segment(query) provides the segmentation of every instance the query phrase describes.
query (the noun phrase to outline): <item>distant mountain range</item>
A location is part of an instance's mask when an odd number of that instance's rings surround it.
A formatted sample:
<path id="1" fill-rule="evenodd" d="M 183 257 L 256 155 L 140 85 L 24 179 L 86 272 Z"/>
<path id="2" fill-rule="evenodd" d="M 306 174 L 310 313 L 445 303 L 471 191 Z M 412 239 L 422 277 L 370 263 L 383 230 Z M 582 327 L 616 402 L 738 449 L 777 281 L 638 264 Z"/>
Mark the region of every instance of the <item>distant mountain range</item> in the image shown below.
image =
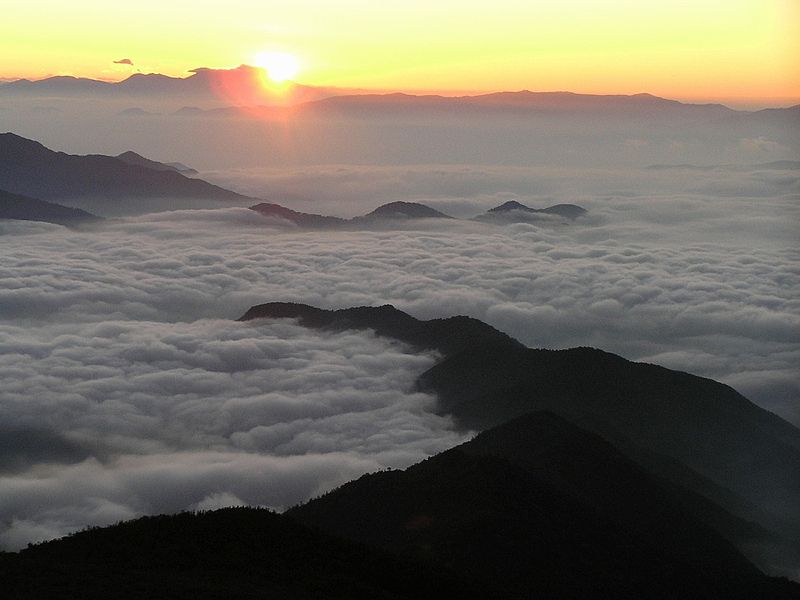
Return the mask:
<path id="1" fill-rule="evenodd" d="M 235 106 L 269 104 L 283 105 L 316 100 L 339 94 L 353 93 L 359 90 L 309 86 L 291 82 L 282 84 L 273 90 L 263 69 L 246 65 L 231 69 L 196 68 L 188 77 L 172 77 L 155 73 L 137 73 L 119 82 L 112 82 L 66 76 L 56 76 L 34 81 L 23 79 L 0 84 L 0 95 L 15 96 L 58 97 L 87 96 L 95 98 L 134 98 L 191 99 Z"/>
<path id="2" fill-rule="evenodd" d="M 463 96 L 419 95 L 404 93 L 375 93 L 360 89 L 310 86 L 292 82 L 279 85 L 269 84 L 264 70 L 253 66 L 242 65 L 232 69 L 196 68 L 186 77 L 173 77 L 155 73 L 137 73 L 119 82 L 112 82 L 67 76 L 54 76 L 35 81 L 24 79 L 0 83 L 0 95 L 15 96 L 57 97 L 86 96 L 100 98 L 162 98 L 208 100 L 215 106 L 214 111 L 226 111 L 220 104 L 235 107 L 247 107 L 254 110 L 291 105 L 306 111 L 320 112 L 359 113 L 419 110 L 449 112 L 499 110 L 509 113 L 530 112 L 574 114 L 589 113 L 623 114 L 627 117 L 667 115 L 689 119 L 704 119 L 744 116 L 756 121 L 780 118 L 787 114 L 797 115 L 800 105 L 785 109 L 768 109 L 757 111 L 734 110 L 721 104 L 694 104 L 663 98 L 650 94 L 614 95 L 582 94 L 565 91 L 507 91 Z"/>
<path id="3" fill-rule="evenodd" d="M 81 156 L 52 151 L 39 143 L 11 133 L 2 133 L 0 137 L 0 189 L 11 195 L 0 196 L 0 218 L 15 218 L 73 224 L 97 218 L 91 212 L 104 216 L 116 216 L 120 214 L 139 214 L 167 207 L 184 208 L 215 206 L 250 204 L 254 199 L 214 185 L 195 177 L 186 177 L 198 172 L 180 163 L 165 163 L 151 160 L 133 151 L 127 151 L 116 156 L 94 155 Z M 287 222 L 304 229 L 345 229 L 354 230 L 396 225 L 419 219 L 456 219 L 421 203 L 397 201 L 382 205 L 367 214 L 350 219 L 299 212 L 274 203 L 261 202 L 249 207 L 263 216 Z M 510 201 L 474 218 L 480 221 L 501 224 L 513 222 L 549 220 L 572 221 L 586 214 L 585 209 L 573 204 L 560 204 L 536 210 L 515 201 Z M 152 207 L 152 201 L 161 201 L 161 206 Z"/>
<path id="4" fill-rule="evenodd" d="M 653 118 L 659 116 L 695 120 L 727 117 L 739 112 L 719 104 L 690 104 L 646 94 L 624 95 L 598 95 L 567 92 L 537 92 L 523 90 L 514 92 L 501 92 L 468 96 L 415 95 L 402 93 L 345 95 L 326 98 L 301 105 L 299 109 L 316 112 L 368 115 L 372 113 L 387 113 L 420 111 L 455 114 L 464 113 L 502 113 L 510 115 L 585 115 L 601 114 L 623 116 L 628 119 L 639 117 Z"/>
<path id="5" fill-rule="evenodd" d="M 401 223 L 419 219 L 439 219 L 458 220 L 453 217 L 423 204 L 412 202 L 397 201 L 382 205 L 365 215 L 349 219 L 298 212 L 274 203 L 259 203 L 249 208 L 267 217 L 290 222 L 301 228 L 314 229 L 360 229 L 382 224 Z M 586 210 L 576 205 L 568 204 L 561 204 L 542 209 L 533 209 L 515 201 L 509 201 L 473 219 L 480 221 L 501 224 L 514 222 L 539 221 L 546 218 L 571 221 L 586 214 Z"/>
<path id="6" fill-rule="evenodd" d="M 648 94 L 622 95 L 597 95 L 566 92 L 535 92 L 523 90 L 466 96 L 421 95 L 402 93 L 329 93 L 325 97 L 284 105 L 254 104 L 246 107 L 240 104 L 232 106 L 203 109 L 188 106 L 174 113 L 210 117 L 245 117 L 269 118 L 286 114 L 296 118 L 300 116 L 318 116 L 364 118 L 401 115 L 411 116 L 416 115 L 480 117 L 484 115 L 537 118 L 563 118 L 598 117 L 635 122 L 644 119 L 651 124 L 704 122 L 736 117 L 757 115 L 761 112 L 738 111 L 720 104 L 693 104 L 662 98 Z M 780 118 L 788 109 L 770 109 L 771 113 L 764 113 L 761 119 Z"/>

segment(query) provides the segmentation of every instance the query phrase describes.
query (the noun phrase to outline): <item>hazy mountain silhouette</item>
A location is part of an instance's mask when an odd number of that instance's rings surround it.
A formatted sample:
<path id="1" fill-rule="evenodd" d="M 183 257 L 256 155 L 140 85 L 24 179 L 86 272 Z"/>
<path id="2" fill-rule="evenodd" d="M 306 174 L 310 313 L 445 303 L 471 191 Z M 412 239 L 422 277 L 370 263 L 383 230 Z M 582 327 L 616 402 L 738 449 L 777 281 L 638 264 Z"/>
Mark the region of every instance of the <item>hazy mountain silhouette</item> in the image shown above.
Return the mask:
<path id="1" fill-rule="evenodd" d="M 348 229 L 352 230 L 384 224 L 396 223 L 416 219 L 428 219 L 433 218 L 454 219 L 449 216 L 423 204 L 411 202 L 393 202 L 380 206 L 368 214 L 349 219 L 298 212 L 277 204 L 267 203 L 260 203 L 249 208 L 265 216 L 272 217 L 291 222 L 301 228 L 320 229 Z"/>
<path id="2" fill-rule="evenodd" d="M 54 76 L 34 81 L 26 79 L 22 79 L 0 84 L 0 94 L 12 94 L 25 93 L 41 95 L 58 95 L 74 93 L 87 94 L 102 94 L 108 92 L 114 84 L 108 82 L 91 79 L 68 76 Z"/>
<path id="3" fill-rule="evenodd" d="M 180 163 L 164 163 L 148 159 L 132 151 L 126 151 L 114 157 L 128 164 L 139 166 L 158 171 L 171 171 L 186 174 L 196 174 L 197 171 Z"/>
<path id="4" fill-rule="evenodd" d="M 381 206 L 360 218 L 365 220 L 384 219 L 410 219 L 433 218 L 442 218 L 451 219 L 452 217 L 420 203 L 400 201 L 395 201 Z"/>
<path id="5" fill-rule="evenodd" d="M 404 470 L 367 475 L 287 513 L 291 517 L 328 532 L 412 557 L 424 558 L 477 578 L 510 597 L 605 598 L 709 598 L 798 597 L 800 587 L 766 578 L 719 535 L 688 513 L 676 498 L 677 492 L 663 486 L 601 439 L 550 413 L 533 413 L 486 432 L 467 443 Z"/>
<path id="6" fill-rule="evenodd" d="M 769 108 L 730 116 L 725 123 L 737 123 L 751 125 L 765 126 L 794 127 L 800 118 L 800 105 L 783 108 Z"/>
<path id="7" fill-rule="evenodd" d="M 173 97 L 224 101 L 233 106 L 244 106 L 300 104 L 303 109 L 328 112 L 413 110 L 481 111 L 498 109 L 508 112 L 583 113 L 588 112 L 619 113 L 628 116 L 666 114 L 688 118 L 715 118 L 750 113 L 731 109 L 719 104 L 691 104 L 663 98 L 644 93 L 629 95 L 605 95 L 581 94 L 565 91 L 535 92 L 527 90 L 498 92 L 465 96 L 417 95 L 397 92 L 380 94 L 356 89 L 311 86 L 290 82 L 282 85 L 280 95 L 273 94 L 264 86 L 265 74 L 263 69 L 246 65 L 230 69 L 195 68 L 188 77 L 173 77 L 155 73 L 137 73 L 117 83 L 65 76 L 51 77 L 36 81 L 23 79 L 0 84 L 0 94 L 26 94 L 43 96 L 84 95 L 104 97 L 137 96 L 166 98 Z"/>
<path id="8" fill-rule="evenodd" d="M 605 438 L 652 473 L 703 496 L 738 517 L 755 522 L 777 534 L 763 551 L 761 566 L 781 570 L 785 544 L 800 541 L 800 515 L 795 508 L 800 505 L 800 431 L 779 417 L 756 406 L 725 384 L 653 365 L 633 362 L 600 350 L 585 347 L 558 351 L 530 349 L 484 323 L 463 316 L 422 322 L 390 306 L 327 311 L 297 304 L 273 303 L 252 307 L 241 319 L 295 317 L 302 325 L 331 329 L 368 328 L 423 349 L 437 349 L 444 357 L 418 378 L 418 388 L 436 394 L 439 413 L 451 415 L 462 428 L 484 430 L 531 411 L 549 410 Z M 749 548 L 751 558 L 761 550 Z M 720 532 L 729 526 L 718 522 Z M 736 539 L 744 550 L 745 539 Z"/>
<path id="9" fill-rule="evenodd" d="M 245 65 L 230 69 L 196 68 L 186 77 L 174 77 L 156 73 L 137 73 L 119 82 L 110 82 L 65 76 L 51 77 L 36 81 L 23 79 L 0 84 L 0 95 L 71 96 L 83 96 L 95 98 L 113 98 L 142 97 L 152 99 L 193 99 L 202 103 L 238 105 L 276 104 L 280 105 L 318 100 L 339 94 L 359 92 L 354 89 L 310 86 L 292 82 L 282 84 L 278 93 L 273 92 L 265 85 L 268 77 L 262 68 Z"/>
<path id="10" fill-rule="evenodd" d="M 188 178 L 174 170 L 155 170 L 151 165 L 131 164 L 122 158 L 99 155 L 78 156 L 50 150 L 41 144 L 11 133 L 0 134 L 0 188 L 10 192 L 53 201 L 63 201 L 84 208 L 96 205 L 112 208 L 120 206 L 123 201 L 148 199 L 177 199 L 231 201 L 239 203 L 252 199 L 195 178 Z M 101 202 L 89 203 L 90 199 Z"/>
<path id="11" fill-rule="evenodd" d="M 56 598 L 168 598 L 192 600 L 231 598 L 260 598 L 301 599 L 322 598 L 399 600 L 453 598 L 485 598 L 489 592 L 463 576 L 456 576 L 436 566 L 402 558 L 306 528 L 295 521 L 263 509 L 234 508 L 205 513 L 147 517 L 105 528 L 94 528 L 63 539 L 29 547 L 16 554 L 0 553 L 0 579 L 3 583 L 3 599 Z"/>
<path id="12" fill-rule="evenodd" d="M 295 211 L 274 203 L 260 203 L 249 208 L 265 216 L 288 221 L 302 228 L 317 229 L 359 229 L 384 225 L 400 224 L 417 219 L 457 219 L 421 203 L 397 201 L 382 205 L 365 215 L 347 219 Z M 561 204 L 542 209 L 531 209 L 513 200 L 473 219 L 485 222 L 502 224 L 528 220 L 535 220 L 543 215 L 547 217 L 559 217 L 570 221 L 588 212 L 579 206 L 570 204 Z M 528 218 L 533 214 L 533 219 Z"/>
<path id="13" fill-rule="evenodd" d="M 511 200 L 489 210 L 485 214 L 476 216 L 475 220 L 500 224 L 505 223 L 523 221 L 534 221 L 539 220 L 543 217 L 558 217 L 568 220 L 574 220 L 586 214 L 586 209 L 573 204 L 558 204 L 542 209 L 534 209 L 516 201 Z"/>
<path id="14" fill-rule="evenodd" d="M 400 112 L 471 113 L 501 112 L 505 114 L 564 116 L 593 115 L 619 116 L 627 119 L 640 118 L 690 121 L 722 118 L 740 113 L 720 104 L 690 104 L 646 94 L 622 95 L 597 95 L 566 92 L 535 92 L 524 90 L 513 92 L 500 92 L 468 96 L 415 95 L 403 93 L 345 95 L 335 96 L 307 103 L 300 107 L 304 111 L 363 115 Z"/>
<path id="15" fill-rule="evenodd" d="M 36 199 L 0 190 L 0 219 L 9 219 L 47 222 L 67 226 L 75 226 L 100 221 L 99 217 L 82 210 Z"/>
<path id="16" fill-rule="evenodd" d="M 344 227 L 348 222 L 348 220 L 336 217 L 298 212 L 274 203 L 259 203 L 248 208 L 265 216 L 287 221 L 293 223 L 299 227 L 314 229 L 339 229 Z"/>
<path id="17" fill-rule="evenodd" d="M 139 107 L 131 107 L 118 112 L 117 115 L 127 117 L 132 117 L 136 118 L 141 117 L 148 117 L 157 116 L 159 113 L 154 112 L 145 110 Z"/>

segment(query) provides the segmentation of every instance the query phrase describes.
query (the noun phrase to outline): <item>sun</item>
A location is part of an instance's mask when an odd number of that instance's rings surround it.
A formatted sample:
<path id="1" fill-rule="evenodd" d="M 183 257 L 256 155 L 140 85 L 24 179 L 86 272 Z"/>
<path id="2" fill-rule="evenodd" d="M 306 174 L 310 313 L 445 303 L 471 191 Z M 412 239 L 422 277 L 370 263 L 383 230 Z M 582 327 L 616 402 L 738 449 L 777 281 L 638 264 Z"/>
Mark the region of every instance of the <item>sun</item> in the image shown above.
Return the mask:
<path id="1" fill-rule="evenodd" d="M 299 71 L 300 66 L 297 57 L 291 54 L 282 52 L 262 52 L 255 55 L 254 64 L 259 67 L 265 69 L 270 80 L 277 83 L 281 83 L 293 79 Z"/>

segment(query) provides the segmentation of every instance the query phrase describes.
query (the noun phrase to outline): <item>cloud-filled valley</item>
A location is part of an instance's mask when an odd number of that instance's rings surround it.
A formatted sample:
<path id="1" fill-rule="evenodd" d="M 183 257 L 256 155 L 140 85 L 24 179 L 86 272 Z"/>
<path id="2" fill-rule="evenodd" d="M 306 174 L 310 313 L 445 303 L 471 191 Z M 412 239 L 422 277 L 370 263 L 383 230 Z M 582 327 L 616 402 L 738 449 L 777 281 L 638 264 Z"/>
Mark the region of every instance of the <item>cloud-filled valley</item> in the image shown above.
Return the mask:
<path id="1" fill-rule="evenodd" d="M 93 324 L 65 324 L 21 329 L 2 327 L 0 371 L 4 381 L 0 443 L 3 449 L 0 541 L 6 547 L 16 548 L 37 537 L 49 538 L 89 524 L 103 524 L 136 515 L 243 503 L 284 508 L 377 468 L 405 466 L 462 441 L 449 420 L 430 413 L 434 398 L 412 391 L 414 379 L 434 362 L 433 356 L 413 354 L 401 346 L 367 333 L 319 334 L 286 322 L 246 324 L 212 319 L 173 324 L 111 320 Z"/>
<path id="2" fill-rule="evenodd" d="M 396 198 L 419 201 L 459 217 L 469 217 L 511 198 L 534 206 L 575 201 L 590 212 L 576 223 L 518 224 L 500 227 L 464 221 L 421 223 L 392 231 L 308 232 L 271 221 L 243 207 L 155 213 L 112 220 L 78 230 L 40 223 L 0 221 L 0 364 L 2 420 L 0 446 L 17 450 L 1 463 L 0 544 L 11 548 L 88 525 L 112 522 L 138 514 L 241 503 L 286 507 L 363 473 L 388 466 L 404 466 L 457 443 L 466 436 L 430 410 L 436 398 L 413 392 L 413 381 L 435 361 L 367 333 L 319 334 L 286 322 L 246 324 L 234 322 L 250 305 L 279 299 L 330 308 L 389 303 L 421 319 L 466 314 L 483 320 L 531 346 L 557 348 L 586 345 L 728 382 L 755 402 L 798 424 L 800 337 L 797 178 L 793 170 L 770 168 L 684 170 L 680 177 L 657 170 L 598 171 L 478 167 L 407 168 L 309 167 L 295 171 L 220 171 L 212 181 L 254 196 L 264 189 L 295 191 L 294 198 L 269 198 L 298 210 L 354 215 Z"/>

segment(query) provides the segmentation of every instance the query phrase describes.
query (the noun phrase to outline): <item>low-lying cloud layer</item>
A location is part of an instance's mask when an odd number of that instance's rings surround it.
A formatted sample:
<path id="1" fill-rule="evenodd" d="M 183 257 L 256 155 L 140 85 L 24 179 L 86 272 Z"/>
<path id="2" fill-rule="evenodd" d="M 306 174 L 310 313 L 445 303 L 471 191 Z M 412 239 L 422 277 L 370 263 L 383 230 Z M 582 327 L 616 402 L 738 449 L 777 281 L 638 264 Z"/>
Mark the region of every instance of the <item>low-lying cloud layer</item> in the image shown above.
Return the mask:
<path id="1" fill-rule="evenodd" d="M 107 523 L 136 515 L 243 503 L 286 507 L 377 468 L 405 466 L 460 442 L 464 436 L 453 432 L 450 420 L 430 413 L 435 398 L 412 391 L 415 378 L 435 361 L 433 356 L 408 353 L 404 347 L 365 332 L 325 335 L 287 322 L 247 323 L 201 319 L 192 323 L 157 323 L 142 321 L 105 321 L 95 324 L 63 324 L 24 328 L 0 327 L 0 375 L 4 382 L 0 412 L 0 449 L 0 545 L 13 548 L 40 537 L 52 537 L 89 524 Z"/>
<path id="2" fill-rule="evenodd" d="M 448 420 L 431 415 L 433 398 L 411 392 L 413 380 L 434 361 L 366 333 L 320 335 L 286 323 L 233 323 L 251 305 L 267 301 L 298 301 L 329 308 L 390 303 L 422 319 L 464 313 L 484 320 L 532 346 L 557 347 L 588 345 L 725 381 L 763 406 L 799 424 L 800 304 L 798 181 L 795 171 L 763 168 L 628 172 L 545 172 L 474 167 L 457 190 L 455 168 L 417 169 L 407 177 L 397 170 L 350 170 L 353 215 L 395 198 L 392 177 L 405 183 L 403 200 L 420 200 L 459 216 L 469 216 L 511 198 L 536 206 L 572 201 L 589 209 L 589 216 L 570 224 L 496 226 L 450 222 L 403 231 L 303 232 L 271 222 L 244 208 L 163 213 L 106 222 L 91 230 L 73 231 L 47 224 L 0 221 L 0 456 L 0 543 L 9 548 L 89 524 L 109 522 L 137 514 L 239 503 L 286 506 L 371 469 L 409 464 L 461 440 Z M 293 208 L 307 210 L 312 199 L 323 214 L 325 202 L 336 202 L 334 169 L 308 172 L 311 181 Z"/>

